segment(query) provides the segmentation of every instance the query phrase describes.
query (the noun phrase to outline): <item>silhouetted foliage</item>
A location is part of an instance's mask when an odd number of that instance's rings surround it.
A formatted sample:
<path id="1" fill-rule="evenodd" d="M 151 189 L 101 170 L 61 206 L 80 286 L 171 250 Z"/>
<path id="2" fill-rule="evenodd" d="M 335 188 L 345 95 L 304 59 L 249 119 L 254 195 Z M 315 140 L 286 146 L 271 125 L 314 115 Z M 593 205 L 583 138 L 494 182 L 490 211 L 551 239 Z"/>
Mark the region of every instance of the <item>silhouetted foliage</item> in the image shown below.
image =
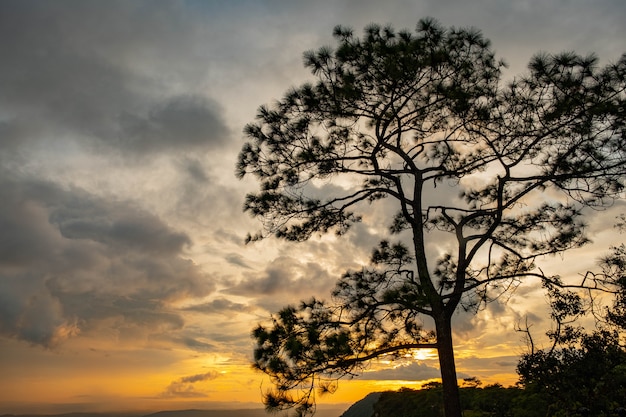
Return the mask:
<path id="1" fill-rule="evenodd" d="M 521 384 L 529 395 L 533 395 L 547 404 L 545 416 L 565 416 L 580 414 L 584 417 L 613 415 L 616 409 L 626 406 L 626 347 L 622 344 L 625 329 L 624 306 L 626 253 L 623 245 L 614 248 L 600 263 L 601 272 L 587 274 L 600 282 L 614 282 L 613 295 L 599 314 L 594 303 L 585 303 L 579 293 L 555 287 L 550 288 L 548 292 L 551 302 L 551 316 L 556 325 L 548 334 L 553 344 L 548 348 L 535 350 L 533 344 L 530 352 L 522 356 L 517 368 Z M 587 313 L 593 313 L 596 320 L 596 328 L 590 332 L 577 323 Z"/>
<path id="2" fill-rule="evenodd" d="M 518 387 L 510 387 L 506 388 L 498 384 L 494 384 L 483 387 L 460 387 L 462 409 L 464 417 L 545 417 L 545 403 L 537 410 L 537 403 L 529 399 L 526 392 Z M 414 390 L 405 388 L 398 391 L 383 392 L 374 407 L 374 416 L 381 417 L 385 416 L 404 417 L 442 417 L 444 404 L 441 384 L 426 389 Z"/>
<path id="3" fill-rule="evenodd" d="M 540 388 L 536 386 L 518 386 L 506 388 L 499 384 L 493 384 L 482 387 L 460 387 L 461 405 L 464 417 L 528 417 L 573 416 L 579 417 L 594 416 L 621 417 L 620 413 L 624 412 L 619 404 L 623 397 L 616 397 L 614 390 L 599 390 L 594 393 L 598 401 L 585 405 L 585 398 L 576 397 L 580 390 L 574 390 L 571 395 L 571 401 L 567 403 L 555 402 L 554 389 L 560 389 L 562 393 L 566 393 L 566 387 L 548 384 Z M 418 390 L 404 388 L 397 391 L 388 391 L 380 393 L 378 401 L 374 403 L 372 417 L 394 416 L 401 417 L 443 417 L 443 394 L 441 384 Z M 370 417 L 367 413 L 361 417 Z M 555 377 L 552 382 L 557 382 Z"/>
<path id="4" fill-rule="evenodd" d="M 561 416 L 572 415 L 582 408 L 589 410 L 589 416 L 610 416 L 616 408 L 626 406 L 626 350 L 620 343 L 616 333 L 607 331 L 600 331 L 590 334 L 581 334 L 575 346 L 571 340 L 570 345 L 548 350 L 541 350 L 523 356 L 518 366 L 520 380 L 528 392 L 542 398 L 548 405 L 545 416 Z"/>
<path id="5" fill-rule="evenodd" d="M 430 18 L 418 22 L 416 34 L 371 24 L 360 39 L 349 28 L 337 27 L 334 33 L 338 46 L 305 53 L 305 64 L 318 80 L 289 90 L 285 97 L 271 106 L 260 106 L 256 121 L 244 129 L 248 139 L 239 156 L 237 175 L 253 174 L 261 184 L 259 192 L 247 195 L 244 210 L 264 221 L 264 231 L 249 238 L 255 240 L 270 235 L 297 242 L 331 230 L 340 235 L 361 219 L 368 206 L 386 198 L 396 202 L 397 215 L 389 217 L 390 233 L 397 236 L 397 242 L 383 240 L 373 253 L 371 267 L 345 273 L 336 285 L 331 303 L 313 299 L 285 308 L 274 316 L 271 324 L 255 328 L 255 366 L 269 375 L 276 389 L 266 395 L 266 405 L 272 409 L 295 407 L 301 415 L 313 410 L 314 391 L 334 392 L 337 378 L 357 374 L 368 361 L 382 356 L 401 355 L 423 346 L 438 349 L 446 417 L 460 417 L 461 409 L 453 352 L 451 317 L 458 308 L 475 311 L 518 285 L 523 279 L 535 278 L 554 288 L 566 285 L 559 277 L 546 274 L 535 266 L 535 259 L 587 244 L 583 219 L 584 207 L 603 208 L 622 196 L 626 163 L 625 88 L 626 54 L 617 63 L 599 67 L 595 56 L 582 57 L 572 53 L 534 56 L 528 73 L 505 85 L 500 81 L 503 63 L 496 60 L 488 42 L 477 29 L 446 29 Z M 427 253 L 429 242 L 446 243 L 447 253 Z M 591 277 L 581 285 L 593 287 L 604 277 Z M 611 290 L 615 283 L 605 280 L 600 287 Z M 323 186 L 337 179 L 342 186 Z"/>
<path id="6" fill-rule="evenodd" d="M 439 417 L 443 416 L 443 391 L 440 383 L 438 386 L 432 386 L 422 390 L 414 390 L 405 388 L 398 391 L 393 391 L 383 392 L 378 401 L 374 406 L 375 415 L 382 416 L 396 416 L 400 417 L 423 416 L 428 416 Z"/>

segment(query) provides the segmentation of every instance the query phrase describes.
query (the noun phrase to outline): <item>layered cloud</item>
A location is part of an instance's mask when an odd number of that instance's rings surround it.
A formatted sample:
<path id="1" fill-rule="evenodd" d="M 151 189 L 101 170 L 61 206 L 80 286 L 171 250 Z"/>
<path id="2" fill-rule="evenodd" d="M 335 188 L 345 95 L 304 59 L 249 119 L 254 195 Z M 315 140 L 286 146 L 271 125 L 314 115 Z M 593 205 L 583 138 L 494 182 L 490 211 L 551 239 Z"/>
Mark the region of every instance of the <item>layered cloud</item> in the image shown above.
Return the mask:
<path id="1" fill-rule="evenodd" d="M 438 368 L 430 366 L 424 363 L 415 362 L 417 363 L 406 364 L 376 371 L 364 372 L 361 376 L 357 377 L 362 380 L 389 380 L 412 381 L 422 381 L 441 377 L 440 376 L 440 372 Z"/>
<path id="2" fill-rule="evenodd" d="M 196 91 L 193 85 L 182 86 L 182 90 L 168 83 L 174 77 L 197 78 L 203 71 L 189 66 L 189 61 L 181 59 L 182 45 L 195 43 L 193 33 L 184 30 L 176 31 L 174 27 L 183 26 L 190 19 L 174 2 L 158 13 L 146 13 L 143 3 L 108 2 L 106 8 L 98 8 L 94 2 L 65 2 L 45 3 L 27 1 L 3 3 L 0 19 L 0 36 L 7 41 L 0 46 L 0 58 L 4 63 L 0 71 L 0 88 L 3 92 L 0 102 L 0 127 L 4 148 L 19 147 L 34 141 L 51 141 L 55 137 L 68 137 L 88 145 L 140 155 L 164 151 L 176 151 L 223 145 L 227 132 L 219 104 Z M 170 79 L 163 78 L 166 72 Z"/>
<path id="3" fill-rule="evenodd" d="M 205 71 L 190 64 L 183 47 L 198 42 L 193 31 L 179 30 L 194 19 L 176 2 L 155 10 L 142 3 L 110 2 L 105 9 L 90 1 L 49 3 L 8 1 L 0 5 L 0 36 L 7 41 L 0 44 L 0 91 L 0 197 L 4 203 L 0 209 L 0 335 L 47 347 L 58 346 L 61 341 L 72 336 L 95 338 L 101 332 L 120 341 L 164 340 L 204 352 L 212 345 L 184 333 L 185 315 L 174 304 L 186 298 L 210 295 L 216 285 L 188 254 L 194 241 L 188 232 L 163 220 L 163 212 L 180 211 L 182 217 L 196 216 L 198 208 L 177 210 L 187 193 L 199 195 L 197 190 L 208 183 L 208 173 L 198 157 L 225 144 L 230 134 L 220 105 L 194 84 Z M 140 189 L 137 184 L 146 184 L 165 168 L 177 179 L 178 190 L 167 189 L 176 181 L 170 180 Z"/>
<path id="4" fill-rule="evenodd" d="M 61 339 L 83 331 L 92 330 L 105 320 L 114 320 L 113 326 L 118 331 L 136 326 L 148 332 L 180 329 L 184 323 L 182 317 L 168 307 L 169 303 L 191 295 L 200 296 L 212 293 L 214 286 L 192 261 L 184 257 L 184 247 L 192 242 L 186 234 L 174 230 L 157 217 L 125 201 L 108 201 L 82 190 L 62 188 L 48 182 L 24 179 L 20 181 L 0 181 L 0 216 L 3 231 L 0 243 L 0 298 L 0 332 L 6 336 L 16 337 L 35 344 L 50 346 Z"/>

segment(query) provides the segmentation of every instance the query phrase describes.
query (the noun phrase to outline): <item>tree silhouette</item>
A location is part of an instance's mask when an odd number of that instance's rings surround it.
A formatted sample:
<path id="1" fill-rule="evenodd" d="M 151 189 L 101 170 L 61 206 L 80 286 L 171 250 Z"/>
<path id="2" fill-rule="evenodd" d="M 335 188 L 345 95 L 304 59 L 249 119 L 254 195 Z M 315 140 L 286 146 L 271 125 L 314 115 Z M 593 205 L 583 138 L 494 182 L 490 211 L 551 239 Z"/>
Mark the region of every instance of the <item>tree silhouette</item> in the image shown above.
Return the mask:
<path id="1" fill-rule="evenodd" d="M 599 68 L 595 56 L 582 57 L 572 53 L 535 56 L 529 64 L 529 72 L 506 84 L 501 81 L 502 62 L 496 60 L 489 43 L 477 29 L 445 29 L 432 19 L 420 20 L 415 33 L 374 25 L 367 27 L 361 39 L 344 26 L 335 28 L 336 47 L 305 53 L 304 59 L 317 81 L 289 90 L 282 100 L 259 109 L 256 122 L 246 125 L 247 141 L 240 153 L 237 169 L 239 178 L 252 173 L 260 183 L 259 192 L 247 195 L 244 210 L 264 221 L 264 231 L 249 237 L 250 241 L 270 236 L 298 242 L 329 231 L 342 235 L 382 198 L 395 201 L 397 212 L 389 218 L 390 231 L 398 241 L 383 240 L 373 252 L 371 266 L 344 274 L 338 282 L 330 303 L 314 299 L 284 308 L 272 318 L 272 324 L 255 328 L 255 366 L 269 375 L 277 388 L 265 396 L 268 408 L 296 407 L 300 415 L 312 411 L 314 389 L 333 391 L 338 378 L 353 375 L 374 358 L 404 354 L 424 346 L 438 351 L 447 417 L 459 417 L 461 412 L 454 359 L 451 318 L 457 309 L 475 310 L 532 277 L 559 286 L 567 284 L 536 267 L 535 259 L 587 244 L 583 219 L 586 207 L 603 208 L 622 196 L 626 159 L 625 93 L 626 54 L 616 63 Z M 429 253 L 428 244 L 445 241 L 450 250 L 444 253 Z M 334 181 L 341 186 L 327 187 L 319 185 Z"/>
<path id="2" fill-rule="evenodd" d="M 623 344 L 623 338 L 626 327 L 626 248 L 623 244 L 613 248 L 599 263 L 599 272 L 588 272 L 586 276 L 593 277 L 593 282 L 603 285 L 609 282 L 611 295 L 603 300 L 602 308 L 597 307 L 602 303 L 594 301 L 594 294 L 586 294 L 551 285 L 547 286 L 551 310 L 551 317 L 555 324 L 552 330 L 547 333 L 552 342 L 550 347 L 536 350 L 529 328 L 522 329 L 528 336 L 530 351 L 522 355 L 517 368 L 521 385 L 525 387 L 526 398 L 536 397 L 545 403 L 546 416 L 569 414 L 573 415 L 608 416 L 626 405 L 626 349 Z M 579 324 L 580 319 L 590 314 L 596 318 L 596 328 L 589 332 Z"/>
<path id="3" fill-rule="evenodd" d="M 592 333 L 581 333 L 559 345 L 559 348 L 540 350 L 524 355 L 518 365 L 518 373 L 529 399 L 533 394 L 543 399 L 546 406 L 545 416 L 570 414 L 574 415 L 582 408 L 589 410 L 588 415 L 594 416 L 611 415 L 616 408 L 621 407 L 626 403 L 626 351 L 621 344 L 617 333 L 607 330 L 600 330 Z"/>

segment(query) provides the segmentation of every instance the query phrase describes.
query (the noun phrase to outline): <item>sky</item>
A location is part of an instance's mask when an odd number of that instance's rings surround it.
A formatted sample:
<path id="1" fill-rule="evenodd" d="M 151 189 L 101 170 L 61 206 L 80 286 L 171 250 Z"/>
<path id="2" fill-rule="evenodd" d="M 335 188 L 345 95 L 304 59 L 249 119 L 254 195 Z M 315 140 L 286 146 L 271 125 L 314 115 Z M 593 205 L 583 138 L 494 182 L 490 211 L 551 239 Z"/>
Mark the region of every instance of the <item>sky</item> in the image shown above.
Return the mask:
<path id="1" fill-rule="evenodd" d="M 0 413 L 206 408 L 250 404 L 257 406 L 269 382 L 250 368 L 253 346 L 250 331 L 280 307 L 314 295 L 327 298 L 341 272 L 364 265 L 378 237 L 366 223 L 342 237 L 321 236 L 299 245 L 270 239 L 245 246 L 244 237 L 262 224 L 241 211 L 245 194 L 256 189 L 255 180 L 235 178 L 236 157 L 244 142 L 243 127 L 254 119 L 257 107 L 280 97 L 291 87 L 313 79 L 302 65 L 302 52 L 333 44 L 332 31 L 338 23 L 360 31 L 371 22 L 413 30 L 419 18 L 434 17 L 445 26 L 474 26 L 490 39 L 497 56 L 510 64 L 505 76 L 522 73 L 532 55 L 541 51 L 595 53 L 603 64 L 617 60 L 626 50 L 626 3 L 622 0 L 393 0 L 299 1 L 277 0 L 186 1 L 0 0 L 0 291 Z M 515 325 L 528 317 L 538 335 L 550 325 L 542 313 L 546 299 L 532 286 L 521 288 L 508 302 L 494 303 L 477 316 L 455 316 L 455 339 L 459 377 L 475 376 L 486 383 L 514 384 L 517 359 L 527 348 Z M 319 399 L 323 403 L 351 403 L 376 390 L 415 386 L 438 375 L 436 355 L 421 351 L 409 362 L 373 365 L 362 377 L 341 383 L 337 394 Z M 578 274 L 617 240 L 612 225 L 620 206 L 590 216 L 588 230 L 594 243 L 569 258 L 550 260 L 562 274 Z"/>

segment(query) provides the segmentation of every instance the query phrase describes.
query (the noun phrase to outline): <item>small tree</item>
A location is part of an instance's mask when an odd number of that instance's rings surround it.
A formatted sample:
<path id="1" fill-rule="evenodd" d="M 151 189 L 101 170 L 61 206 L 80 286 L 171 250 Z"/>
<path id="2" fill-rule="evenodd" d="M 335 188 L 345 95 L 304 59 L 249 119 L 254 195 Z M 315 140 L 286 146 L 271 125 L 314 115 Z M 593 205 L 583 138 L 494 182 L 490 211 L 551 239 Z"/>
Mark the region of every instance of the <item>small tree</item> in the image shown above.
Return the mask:
<path id="1" fill-rule="evenodd" d="M 251 173 L 260 181 L 260 191 L 247 196 L 244 210 L 263 219 L 265 230 L 249 239 L 259 239 L 269 235 L 298 242 L 328 231 L 344 234 L 372 204 L 386 198 L 395 201 L 397 212 L 389 218 L 390 232 L 397 235 L 397 242 L 382 241 L 373 253 L 371 267 L 347 272 L 338 282 L 330 304 L 316 299 L 283 309 L 273 317 L 272 324 L 255 328 L 255 366 L 269 375 L 277 388 L 264 398 L 269 408 L 297 407 L 301 415 L 311 410 L 315 388 L 333 391 L 337 378 L 357 373 L 365 363 L 382 356 L 401 355 L 418 348 L 435 348 L 438 352 L 447 417 L 461 416 L 453 349 L 451 318 L 458 308 L 474 310 L 531 277 L 562 286 L 563 282 L 535 267 L 537 257 L 564 252 L 587 243 L 582 216 L 586 207 L 605 207 L 621 196 L 626 163 L 625 89 L 626 54 L 615 64 L 598 69 L 596 57 L 582 57 L 572 53 L 534 56 L 528 73 L 502 86 L 500 63 L 479 31 L 468 29 L 445 29 L 431 19 L 419 21 L 416 34 L 370 25 L 361 39 L 342 26 L 334 30 L 338 46 L 305 53 L 305 63 L 318 82 L 291 89 L 280 102 L 259 108 L 257 120 L 244 129 L 248 139 L 240 154 L 237 170 L 239 178 Z M 429 242 L 446 240 L 455 248 L 442 254 L 427 252 Z M 328 190 L 319 184 L 337 179 L 341 185 Z M 444 198 L 453 189 L 456 195 Z"/>

